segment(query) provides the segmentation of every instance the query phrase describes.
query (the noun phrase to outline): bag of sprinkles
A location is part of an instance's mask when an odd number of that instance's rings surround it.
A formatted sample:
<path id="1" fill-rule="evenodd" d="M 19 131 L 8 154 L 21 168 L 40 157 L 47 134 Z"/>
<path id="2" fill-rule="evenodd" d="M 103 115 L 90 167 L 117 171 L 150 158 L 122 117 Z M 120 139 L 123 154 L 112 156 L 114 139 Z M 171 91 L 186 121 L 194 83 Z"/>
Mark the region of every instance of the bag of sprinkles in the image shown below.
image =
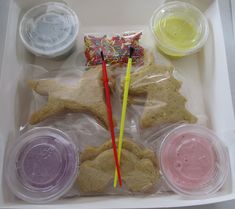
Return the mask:
<path id="1" fill-rule="evenodd" d="M 102 63 L 102 60 L 100 54 L 101 49 L 105 56 L 107 64 L 111 65 L 116 64 L 123 65 L 127 64 L 129 53 L 129 47 L 132 46 L 135 50 L 132 57 L 133 59 L 133 65 L 142 65 L 144 61 L 144 49 L 139 43 L 142 35 L 142 31 L 135 32 L 125 32 L 121 34 L 108 35 L 106 34 L 85 34 L 84 38 L 85 50 L 85 55 L 87 62 L 88 66 L 98 65 Z"/>

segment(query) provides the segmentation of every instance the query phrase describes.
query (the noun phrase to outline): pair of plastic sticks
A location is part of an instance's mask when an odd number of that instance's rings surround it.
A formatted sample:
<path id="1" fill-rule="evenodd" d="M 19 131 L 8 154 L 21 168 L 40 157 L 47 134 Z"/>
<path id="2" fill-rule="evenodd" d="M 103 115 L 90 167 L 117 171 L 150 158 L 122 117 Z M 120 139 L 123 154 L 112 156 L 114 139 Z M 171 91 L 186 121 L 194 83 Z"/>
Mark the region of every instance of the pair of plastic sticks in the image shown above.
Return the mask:
<path id="1" fill-rule="evenodd" d="M 108 82 L 108 78 L 105 59 L 104 58 L 103 52 L 101 50 L 102 64 L 103 79 L 106 97 L 107 113 L 108 114 L 109 126 L 112 140 L 113 150 L 116 167 L 115 172 L 114 183 L 114 187 L 118 186 L 117 185 L 117 180 L 119 181 L 119 185 L 122 186 L 122 181 L 120 168 L 120 164 L 122 147 L 124 128 L 126 113 L 127 104 L 129 88 L 130 80 L 130 76 L 132 64 L 132 55 L 134 51 L 134 48 L 130 47 L 130 51 L 128 61 L 125 79 L 124 92 L 123 97 L 122 110 L 120 126 L 120 130 L 118 144 L 118 152 L 117 152 L 115 140 L 114 125 L 113 126 L 112 109 L 111 104 L 109 87 Z"/>

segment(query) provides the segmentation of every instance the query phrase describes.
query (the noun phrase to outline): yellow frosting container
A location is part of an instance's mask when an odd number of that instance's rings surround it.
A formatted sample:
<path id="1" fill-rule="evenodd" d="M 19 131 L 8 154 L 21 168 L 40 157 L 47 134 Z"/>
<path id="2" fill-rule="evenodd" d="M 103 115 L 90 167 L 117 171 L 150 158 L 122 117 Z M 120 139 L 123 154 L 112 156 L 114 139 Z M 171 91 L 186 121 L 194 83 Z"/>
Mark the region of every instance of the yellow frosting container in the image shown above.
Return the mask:
<path id="1" fill-rule="evenodd" d="M 209 31 L 208 23 L 206 18 L 200 10 L 191 4 L 182 2 L 175 1 L 166 4 L 156 9 L 152 16 L 150 25 L 151 29 L 156 41 L 157 47 L 164 53 L 170 56 L 176 57 L 180 57 L 195 53 L 204 45 L 207 39 Z"/>

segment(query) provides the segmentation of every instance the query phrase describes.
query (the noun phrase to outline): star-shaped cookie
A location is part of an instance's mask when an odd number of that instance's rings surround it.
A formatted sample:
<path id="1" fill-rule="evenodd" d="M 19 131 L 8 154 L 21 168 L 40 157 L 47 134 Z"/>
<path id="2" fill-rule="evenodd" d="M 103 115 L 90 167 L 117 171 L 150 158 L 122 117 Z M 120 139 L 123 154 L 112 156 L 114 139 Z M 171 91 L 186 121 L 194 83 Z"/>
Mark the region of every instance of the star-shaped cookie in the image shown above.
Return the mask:
<path id="1" fill-rule="evenodd" d="M 105 97 L 104 92 L 102 77 L 102 69 L 101 65 L 84 72 L 83 76 L 74 83 L 73 85 L 61 82 L 61 80 L 55 79 L 50 79 L 30 80 L 29 84 L 34 91 L 43 96 L 48 96 L 48 100 L 46 104 L 37 111 L 32 114 L 29 121 L 30 124 L 35 124 L 40 122 L 52 116 L 65 112 L 86 112 L 91 114 L 101 121 L 106 128 L 108 127 L 107 113 L 106 106 L 104 98 Z"/>
<path id="2" fill-rule="evenodd" d="M 133 103 L 138 104 L 144 106 L 144 110 L 140 117 L 140 124 L 141 128 L 145 128 L 153 126 L 158 126 L 170 123 L 173 123 L 181 121 L 185 121 L 191 123 L 195 123 L 198 119 L 188 111 L 185 107 L 187 100 L 178 92 L 181 86 L 181 82 L 175 79 L 173 75 L 173 66 L 168 66 L 158 65 L 152 62 L 151 62 L 131 74 L 131 78 L 129 92 L 129 103 Z"/>

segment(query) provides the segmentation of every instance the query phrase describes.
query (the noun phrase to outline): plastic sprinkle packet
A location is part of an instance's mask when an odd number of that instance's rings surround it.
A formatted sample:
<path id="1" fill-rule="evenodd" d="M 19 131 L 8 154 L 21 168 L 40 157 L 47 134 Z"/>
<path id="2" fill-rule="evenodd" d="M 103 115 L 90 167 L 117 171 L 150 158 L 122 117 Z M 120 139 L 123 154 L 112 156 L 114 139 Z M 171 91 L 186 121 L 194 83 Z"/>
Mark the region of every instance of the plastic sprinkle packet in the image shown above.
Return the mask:
<path id="1" fill-rule="evenodd" d="M 100 54 L 101 49 L 105 55 L 106 63 L 110 65 L 117 64 L 124 65 L 128 63 L 129 49 L 131 45 L 135 50 L 133 54 L 133 65 L 142 65 L 144 62 L 144 48 L 139 44 L 142 34 L 141 30 L 140 32 L 125 32 L 121 34 L 116 34 L 112 36 L 105 34 L 87 34 L 84 36 L 85 50 L 85 56 L 87 61 L 87 65 L 90 66 L 102 64 L 102 60 Z"/>

